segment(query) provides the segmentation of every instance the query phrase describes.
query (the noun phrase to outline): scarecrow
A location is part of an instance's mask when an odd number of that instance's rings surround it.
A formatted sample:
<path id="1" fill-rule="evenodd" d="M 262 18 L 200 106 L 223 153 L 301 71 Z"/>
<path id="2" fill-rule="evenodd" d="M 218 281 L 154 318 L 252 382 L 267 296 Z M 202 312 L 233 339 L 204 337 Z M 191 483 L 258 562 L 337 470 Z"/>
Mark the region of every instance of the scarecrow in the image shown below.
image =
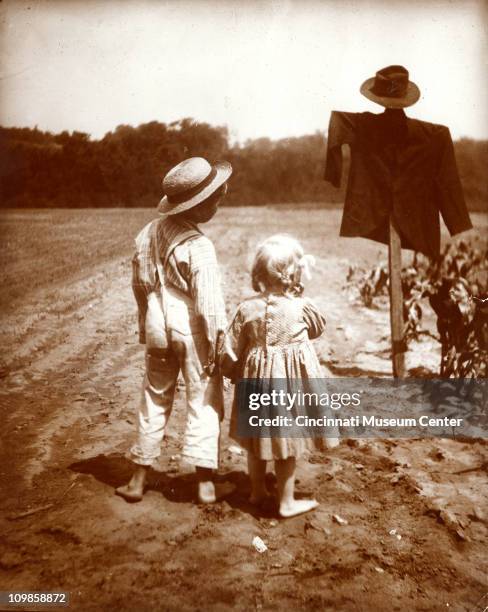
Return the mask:
<path id="1" fill-rule="evenodd" d="M 340 235 L 347 237 L 363 237 L 389 245 L 389 279 L 393 374 L 400 378 L 405 376 L 405 351 L 401 273 L 401 248 L 411 249 L 437 259 L 440 251 L 440 213 L 451 235 L 459 233 L 472 228 L 458 173 L 450 130 L 445 126 L 408 118 L 403 109 L 414 104 L 420 98 L 420 90 L 409 78 L 409 73 L 403 66 L 391 65 L 378 71 L 375 76 L 365 81 L 360 88 L 362 95 L 386 109 L 381 115 L 368 112 L 356 113 L 333 111 L 330 117 L 325 178 L 336 187 L 341 185 L 342 165 L 342 144 L 348 144 L 352 153 Z"/>

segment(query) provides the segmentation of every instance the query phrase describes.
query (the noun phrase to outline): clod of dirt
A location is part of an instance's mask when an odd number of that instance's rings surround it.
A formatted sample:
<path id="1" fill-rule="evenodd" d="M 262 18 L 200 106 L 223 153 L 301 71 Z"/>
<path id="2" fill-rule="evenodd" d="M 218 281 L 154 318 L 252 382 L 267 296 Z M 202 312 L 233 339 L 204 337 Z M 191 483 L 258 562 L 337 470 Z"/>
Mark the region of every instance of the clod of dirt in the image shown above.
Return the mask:
<path id="1" fill-rule="evenodd" d="M 486 518 L 484 512 L 478 506 L 474 506 L 470 514 L 468 516 L 473 519 L 481 522 L 485 522 Z"/>
<path id="2" fill-rule="evenodd" d="M 333 534 L 330 529 L 324 525 L 325 522 L 329 523 L 328 515 L 318 513 L 313 517 L 308 517 L 304 525 L 304 529 L 305 533 L 310 530 L 318 531 L 321 535 L 329 536 Z"/>
<path id="3" fill-rule="evenodd" d="M 14 551 L 10 551 L 3 554 L 0 558 L 0 569 L 7 570 L 12 569 L 19 566 L 23 564 L 22 557 L 19 553 Z"/>
<path id="4" fill-rule="evenodd" d="M 446 457 L 444 452 L 440 449 L 433 448 L 429 453 L 428 456 L 432 459 L 437 461 L 441 461 L 445 459 Z"/>
<path id="5" fill-rule="evenodd" d="M 61 544 L 73 544 L 77 545 L 81 544 L 81 540 L 78 535 L 75 534 L 68 530 L 62 528 L 56 527 L 47 527 L 39 530 L 38 533 L 48 535 L 54 538 L 55 541 Z"/>
<path id="6" fill-rule="evenodd" d="M 445 524 L 448 529 L 456 535 L 462 540 L 469 540 L 465 533 L 463 529 L 465 526 L 456 516 L 452 511 L 443 509 L 439 511 L 439 519 Z"/>
<path id="7" fill-rule="evenodd" d="M 283 566 L 288 566 L 293 563 L 294 559 L 293 555 L 286 551 L 277 551 L 275 554 L 277 559 L 277 563 L 278 563 Z"/>
<path id="8" fill-rule="evenodd" d="M 340 516 L 340 515 L 335 514 L 333 515 L 332 516 L 333 520 L 340 525 L 348 525 L 348 521 Z"/>

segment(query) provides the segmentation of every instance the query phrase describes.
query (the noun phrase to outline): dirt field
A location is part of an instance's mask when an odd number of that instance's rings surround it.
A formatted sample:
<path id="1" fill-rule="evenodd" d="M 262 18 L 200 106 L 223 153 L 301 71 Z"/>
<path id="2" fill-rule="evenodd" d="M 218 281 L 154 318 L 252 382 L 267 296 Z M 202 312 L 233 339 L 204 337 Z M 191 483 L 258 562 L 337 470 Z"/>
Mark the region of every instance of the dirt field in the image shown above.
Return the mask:
<path id="1" fill-rule="evenodd" d="M 150 489 L 140 504 L 129 504 L 114 495 L 114 488 L 128 480 L 131 466 L 124 456 L 131 442 L 143 368 L 143 348 L 137 344 L 135 307 L 130 287 L 130 259 L 133 235 L 154 214 L 148 210 L 102 210 L 94 211 L 14 211 L 1 214 L 2 325 L 0 487 L 0 590 L 70 591 L 72 610 L 213 610 L 369 610 L 481 611 L 487 607 L 487 445 L 479 441 L 436 440 L 348 441 L 326 455 L 314 454 L 300 464 L 298 493 L 315 495 L 322 504 L 314 513 L 288 520 L 278 520 L 272 507 L 260 515 L 249 505 L 244 457 L 229 450 L 226 421 L 223 428 L 221 473 L 239 486 L 228 500 L 207 508 L 195 504 L 192 471 L 178 460 L 185 417 L 182 387 L 180 391 L 160 461 L 151 474 Z M 368 241 L 338 238 L 340 210 L 253 208 L 222 209 L 205 230 L 214 241 L 224 272 L 226 297 L 230 314 L 238 301 L 251 292 L 247 268 L 249 254 L 258 240 L 277 231 L 293 232 L 318 259 L 318 268 L 306 291 L 327 315 L 328 333 L 316 345 L 326 372 L 339 376 L 389 376 L 388 351 L 389 325 L 387 309 L 366 310 L 342 289 L 349 264 L 370 265 L 385 257 L 385 248 Z M 439 365 L 439 344 L 429 337 L 411 347 L 407 366 L 433 372 Z M 257 534 L 267 543 L 268 551 L 260 555 L 250 544 Z M 479 231 L 486 233 L 487 217 L 472 215 Z M 334 523 L 332 514 L 339 514 L 348 524 Z"/>

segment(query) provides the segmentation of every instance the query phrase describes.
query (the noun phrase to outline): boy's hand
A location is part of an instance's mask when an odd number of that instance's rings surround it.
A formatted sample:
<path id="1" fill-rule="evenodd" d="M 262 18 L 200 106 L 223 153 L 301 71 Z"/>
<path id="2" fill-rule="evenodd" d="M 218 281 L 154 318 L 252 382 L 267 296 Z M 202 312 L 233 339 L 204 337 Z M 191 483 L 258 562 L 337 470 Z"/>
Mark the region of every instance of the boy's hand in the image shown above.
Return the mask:
<path id="1" fill-rule="evenodd" d="M 218 374 L 218 364 L 214 361 L 209 359 L 205 365 L 204 366 L 204 372 L 209 376 L 214 376 Z"/>

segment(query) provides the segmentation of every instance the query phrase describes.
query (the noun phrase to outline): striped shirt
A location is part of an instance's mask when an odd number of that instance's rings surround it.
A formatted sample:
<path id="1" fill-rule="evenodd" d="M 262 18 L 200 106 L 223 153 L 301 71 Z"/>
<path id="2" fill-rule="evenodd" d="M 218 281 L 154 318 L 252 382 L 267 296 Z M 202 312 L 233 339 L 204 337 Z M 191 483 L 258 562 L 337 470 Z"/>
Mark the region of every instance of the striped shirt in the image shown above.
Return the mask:
<path id="1" fill-rule="evenodd" d="M 227 326 L 224 300 L 222 294 L 220 272 L 213 244 L 200 230 L 197 226 L 187 221 L 176 220 L 170 216 L 149 222 L 136 238 L 136 251 L 132 260 L 133 267 L 132 286 L 138 307 L 139 321 L 139 341 L 145 344 L 145 324 L 148 294 L 158 288 L 159 283 L 154 255 L 154 230 L 158 231 L 158 245 L 166 283 L 173 286 L 193 299 L 197 315 L 202 316 L 210 349 L 210 357 L 213 362 L 217 339 Z"/>

